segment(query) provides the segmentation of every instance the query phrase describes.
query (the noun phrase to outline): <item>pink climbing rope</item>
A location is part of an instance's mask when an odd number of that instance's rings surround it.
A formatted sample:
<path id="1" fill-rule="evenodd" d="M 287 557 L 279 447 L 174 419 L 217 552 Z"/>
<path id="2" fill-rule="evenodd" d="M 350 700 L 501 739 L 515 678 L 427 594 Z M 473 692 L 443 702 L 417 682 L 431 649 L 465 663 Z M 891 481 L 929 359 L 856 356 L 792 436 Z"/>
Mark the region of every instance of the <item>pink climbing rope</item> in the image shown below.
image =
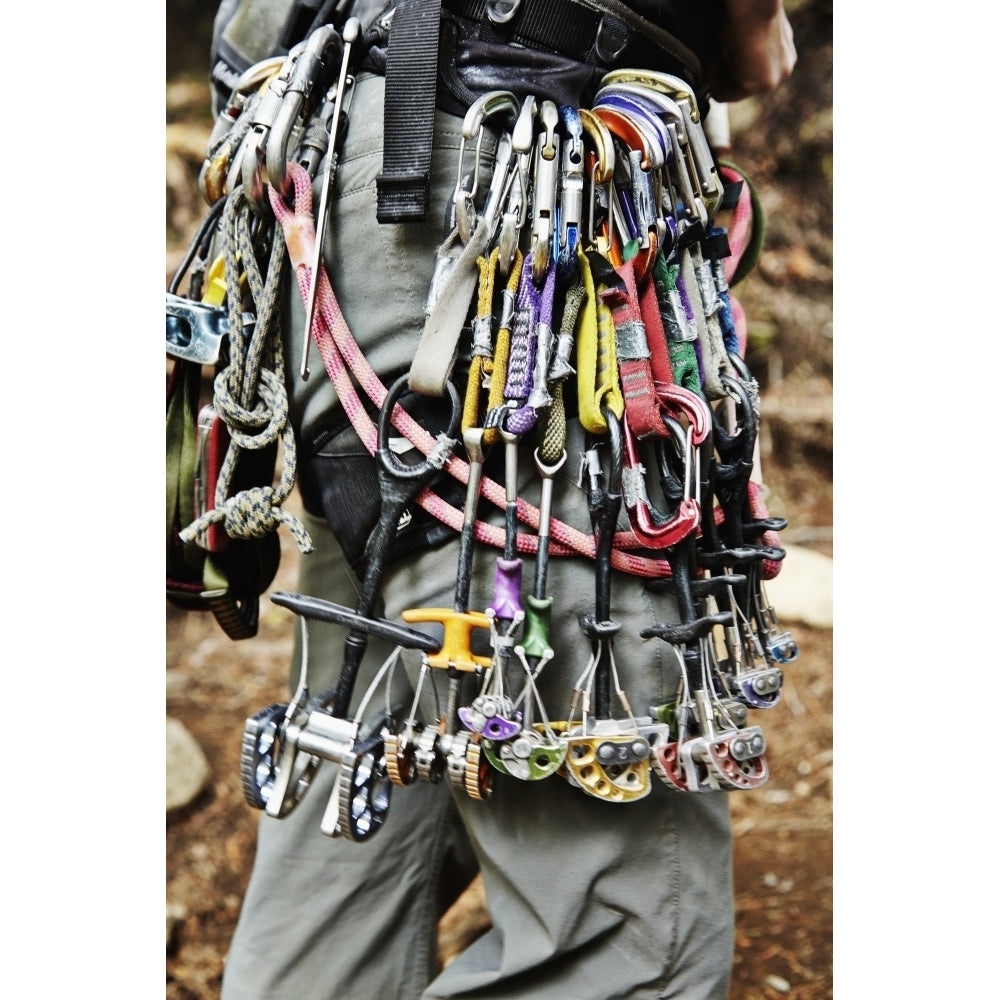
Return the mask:
<path id="1" fill-rule="evenodd" d="M 312 333 L 328 374 L 347 415 L 367 450 L 373 455 L 377 446 L 377 429 L 361 403 L 347 368 L 374 405 L 381 407 L 388 392 L 362 353 L 343 315 L 325 270 L 320 271 Z M 282 227 L 300 294 L 307 303 L 312 278 L 310 262 L 316 238 L 312 207 L 312 189 L 308 172 L 300 164 L 288 163 L 286 185 L 290 178 L 295 196 L 291 209 L 276 190 L 267 188 L 276 219 Z M 632 575 L 654 578 L 672 575 L 667 560 L 651 559 L 625 550 L 639 548 L 642 544 L 631 531 L 616 533 L 611 559 L 613 567 Z M 578 555 L 595 559 L 596 545 L 593 536 L 552 517 L 550 525 L 550 555 Z M 437 441 L 397 403 L 391 418 L 393 424 L 422 454 L 429 454 Z M 464 514 L 429 489 L 425 489 L 416 500 L 425 510 L 460 533 Z M 504 549 L 504 529 L 476 520 L 475 537 L 482 542 Z M 500 510 L 506 505 L 504 486 L 484 475 L 481 493 Z M 538 508 L 519 498 L 516 511 L 520 522 L 537 531 L 541 520 Z M 443 466 L 461 484 L 468 484 L 469 464 L 453 454 Z M 538 536 L 518 532 L 517 551 L 529 554 L 537 552 Z"/>

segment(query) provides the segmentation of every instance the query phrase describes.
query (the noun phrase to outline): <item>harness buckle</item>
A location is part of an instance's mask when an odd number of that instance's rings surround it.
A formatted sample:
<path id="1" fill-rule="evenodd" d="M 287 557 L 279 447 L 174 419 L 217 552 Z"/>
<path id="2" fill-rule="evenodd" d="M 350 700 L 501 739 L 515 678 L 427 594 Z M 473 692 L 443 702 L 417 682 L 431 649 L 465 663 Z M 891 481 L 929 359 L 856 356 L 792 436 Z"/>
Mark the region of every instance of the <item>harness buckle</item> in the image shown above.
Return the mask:
<path id="1" fill-rule="evenodd" d="M 487 16 L 492 23 L 497 24 L 502 24 L 509 23 L 516 15 L 521 5 L 521 0 L 487 0 L 486 7 Z"/>
<path id="2" fill-rule="evenodd" d="M 628 26 L 620 18 L 606 13 L 601 16 L 598 26 L 592 52 L 596 61 L 610 65 L 622 55 L 631 40 L 631 32 Z"/>

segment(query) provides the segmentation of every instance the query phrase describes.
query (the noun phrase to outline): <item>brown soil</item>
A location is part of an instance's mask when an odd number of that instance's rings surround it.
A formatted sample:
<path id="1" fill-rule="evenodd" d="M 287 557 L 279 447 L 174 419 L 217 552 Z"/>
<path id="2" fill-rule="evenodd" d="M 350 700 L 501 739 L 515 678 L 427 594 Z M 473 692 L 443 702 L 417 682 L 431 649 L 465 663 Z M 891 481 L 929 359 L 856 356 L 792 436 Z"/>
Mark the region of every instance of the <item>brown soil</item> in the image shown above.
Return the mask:
<path id="1" fill-rule="evenodd" d="M 763 389 L 762 445 L 770 512 L 790 519 L 782 539 L 832 555 L 832 435 L 831 4 L 789 2 L 801 61 L 791 82 L 776 95 L 733 108 L 734 158 L 755 181 L 768 217 L 768 236 L 758 269 L 736 291 L 751 321 L 750 365 Z M 771 779 L 762 790 L 730 797 L 734 825 L 737 934 L 731 1000 L 827 1000 L 832 997 L 832 632 L 786 621 L 798 643 L 801 656 L 787 668 L 783 701 L 765 718 Z M 291 645 L 286 613 L 264 600 L 258 637 L 232 643 L 209 616 L 166 610 L 167 714 L 183 722 L 202 746 L 211 766 L 211 786 L 191 806 L 167 819 L 167 901 L 185 907 L 166 951 L 167 1000 L 208 1000 L 217 996 L 224 959 L 249 874 L 259 814 L 243 803 L 238 762 L 245 717 L 284 693 Z M 208 97 L 203 84 L 180 80 L 168 86 L 167 179 L 167 273 L 170 277 L 203 210 L 195 184 L 204 151 Z M 477 883 L 442 920 L 441 951 L 444 962 L 488 925 Z M 287 532 L 282 531 L 283 560 L 274 588 L 295 589 L 296 552 Z"/>

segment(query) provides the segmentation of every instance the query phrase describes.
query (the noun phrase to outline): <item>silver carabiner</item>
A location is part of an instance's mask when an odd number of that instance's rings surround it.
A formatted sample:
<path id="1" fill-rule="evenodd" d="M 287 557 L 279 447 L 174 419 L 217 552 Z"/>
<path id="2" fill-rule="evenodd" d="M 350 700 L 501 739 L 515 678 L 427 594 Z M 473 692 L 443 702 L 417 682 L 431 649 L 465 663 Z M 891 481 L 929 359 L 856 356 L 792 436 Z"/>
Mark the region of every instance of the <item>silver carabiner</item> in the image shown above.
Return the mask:
<path id="1" fill-rule="evenodd" d="M 560 248 L 569 246 L 571 231 L 578 235 L 583 219 L 584 175 L 584 159 L 583 128 L 579 114 L 573 108 L 560 109 L 564 127 L 568 134 L 562 150 L 562 161 L 559 182 L 560 192 L 558 241 Z"/>
<path id="2" fill-rule="evenodd" d="M 514 164 L 508 182 L 498 246 L 498 269 L 505 279 L 510 273 L 518 247 L 521 229 L 525 222 L 528 200 L 528 185 L 527 181 L 534 141 L 534 122 L 536 102 L 534 96 L 528 94 L 523 102 L 511 136 L 511 144 Z"/>
<path id="3" fill-rule="evenodd" d="M 544 282 L 551 257 L 551 253 L 560 163 L 560 138 L 556 131 L 558 123 L 558 110 L 553 101 L 544 100 L 539 115 L 543 128 L 537 139 L 533 192 L 532 254 L 532 279 L 538 287 Z"/>
<path id="4" fill-rule="evenodd" d="M 267 137 L 265 151 L 265 178 L 272 188 L 278 191 L 283 189 L 287 173 L 287 163 L 292 132 L 299 119 L 307 99 L 311 94 L 321 73 L 326 67 L 328 58 L 341 39 L 333 25 L 327 24 L 315 30 L 304 43 L 295 61 L 279 107 Z"/>
<path id="5" fill-rule="evenodd" d="M 483 95 L 470 106 L 464 118 L 458 156 L 458 165 L 454 199 L 457 229 L 464 245 L 468 243 L 476 220 L 475 197 L 477 192 L 483 140 L 485 119 L 503 111 L 518 112 L 519 108 L 514 94 L 509 91 L 496 90 Z M 466 190 L 464 183 L 464 162 L 466 145 L 474 136 L 476 140 L 476 151 L 471 190 Z"/>

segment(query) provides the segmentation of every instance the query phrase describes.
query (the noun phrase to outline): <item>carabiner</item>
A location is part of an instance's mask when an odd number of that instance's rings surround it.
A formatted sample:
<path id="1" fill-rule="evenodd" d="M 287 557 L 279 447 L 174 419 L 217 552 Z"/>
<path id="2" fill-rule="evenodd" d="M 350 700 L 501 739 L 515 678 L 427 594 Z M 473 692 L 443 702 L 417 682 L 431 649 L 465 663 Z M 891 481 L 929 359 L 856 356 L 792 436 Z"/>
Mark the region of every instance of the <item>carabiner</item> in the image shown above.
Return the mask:
<path id="1" fill-rule="evenodd" d="M 609 108 L 634 120 L 643 130 L 644 134 L 654 138 L 657 150 L 655 158 L 651 157 L 651 165 L 644 164 L 644 169 L 659 168 L 666 163 L 671 153 L 671 143 L 665 124 L 648 103 L 614 88 L 607 88 L 602 92 L 595 97 L 594 109 Z"/>
<path id="2" fill-rule="evenodd" d="M 529 201 L 528 184 L 528 175 L 534 138 L 535 97 L 529 94 L 524 99 L 511 136 L 514 165 L 508 184 L 508 191 L 503 213 L 498 246 L 499 250 L 498 268 L 504 279 L 510 275 L 518 247 L 521 229 L 524 224 Z"/>
<path id="3" fill-rule="evenodd" d="M 264 191 L 265 152 L 271 130 L 280 110 L 285 91 L 293 70 L 300 48 L 296 47 L 286 57 L 279 72 L 271 77 L 266 88 L 260 95 L 253 108 L 250 127 L 230 165 L 225 189 L 232 195 L 241 180 L 245 196 L 256 213 L 265 219 L 271 215 L 271 209 Z"/>
<path id="4" fill-rule="evenodd" d="M 623 489 L 629 522 L 633 532 L 642 544 L 651 548 L 665 548 L 673 546 L 693 533 L 700 523 L 701 513 L 700 504 L 690 494 L 690 479 L 685 475 L 685 494 L 672 515 L 666 515 L 653 508 L 648 496 L 644 478 L 645 470 L 639 459 L 637 442 L 626 418 L 623 422 L 624 450 Z M 690 466 L 690 440 L 685 442 L 685 470 Z"/>
<path id="5" fill-rule="evenodd" d="M 309 349 L 318 289 L 324 239 L 329 211 L 329 200 L 337 154 L 337 149 L 341 112 L 347 80 L 351 48 L 361 34 L 360 22 L 356 17 L 350 17 L 343 28 L 341 65 L 332 112 L 330 134 L 321 186 L 320 202 L 316 220 L 316 237 L 311 270 L 311 280 L 306 308 L 306 319 L 303 336 L 300 376 L 305 381 L 309 375 Z M 350 93 L 355 93 L 352 85 Z"/>
<path id="6" fill-rule="evenodd" d="M 514 94 L 509 91 L 495 90 L 482 95 L 470 106 L 464 118 L 458 156 L 457 176 L 454 197 L 457 227 L 463 243 L 467 244 L 476 221 L 475 196 L 477 192 L 486 119 L 503 111 L 510 111 L 517 115 L 519 108 Z M 471 191 L 464 187 L 464 161 L 466 146 L 474 137 L 476 141 L 475 165 L 473 170 Z"/>
<path id="7" fill-rule="evenodd" d="M 326 24 L 316 29 L 302 45 L 292 67 L 280 104 L 266 139 L 265 156 L 265 180 L 277 191 L 282 192 L 285 186 L 292 133 L 320 77 L 343 49 L 343 41 L 332 24 Z"/>
<path id="8" fill-rule="evenodd" d="M 558 110 L 554 102 L 545 99 L 541 106 L 539 117 L 543 130 L 539 133 L 536 143 L 535 167 L 532 198 L 533 202 L 532 241 L 532 279 L 538 287 L 544 283 L 551 259 L 560 163 L 560 138 L 556 130 L 559 120 Z"/>
<path id="9" fill-rule="evenodd" d="M 677 76 L 653 70 L 620 69 L 611 71 L 602 78 L 599 89 L 621 83 L 639 85 L 666 95 L 676 102 L 684 122 L 684 133 L 682 140 L 687 149 L 689 167 L 697 185 L 709 218 L 713 218 L 722 197 L 722 186 L 710 147 L 705 136 L 697 101 L 693 92 L 687 84 Z"/>
<path id="10" fill-rule="evenodd" d="M 592 108 L 594 115 L 604 123 L 613 135 L 619 139 L 630 149 L 636 149 L 642 152 L 642 166 L 644 170 L 659 169 L 665 163 L 664 148 L 660 143 L 660 135 L 648 121 L 638 119 L 615 107 L 606 104 Z"/>
<path id="11" fill-rule="evenodd" d="M 613 198 L 613 183 L 615 168 L 615 151 L 613 138 L 606 124 L 588 109 L 579 109 L 579 115 L 586 139 L 592 148 L 585 147 L 586 172 L 590 181 L 586 241 L 587 247 L 595 247 L 601 254 L 606 256 L 610 247 L 611 205 Z M 598 214 L 598 201 L 603 211 Z"/>
<path id="12" fill-rule="evenodd" d="M 685 417 L 692 433 L 692 444 L 699 446 L 705 442 L 712 430 L 712 412 L 705 400 L 700 396 L 677 383 L 654 383 L 655 392 L 663 408 L 674 413 L 679 413 Z"/>
<path id="13" fill-rule="evenodd" d="M 568 283 L 576 269 L 576 259 L 583 213 L 584 167 L 583 127 L 580 116 L 576 109 L 563 105 L 559 110 L 561 128 L 566 133 L 562 153 L 562 161 L 559 179 L 559 203 L 554 238 L 554 250 L 560 287 Z"/>

